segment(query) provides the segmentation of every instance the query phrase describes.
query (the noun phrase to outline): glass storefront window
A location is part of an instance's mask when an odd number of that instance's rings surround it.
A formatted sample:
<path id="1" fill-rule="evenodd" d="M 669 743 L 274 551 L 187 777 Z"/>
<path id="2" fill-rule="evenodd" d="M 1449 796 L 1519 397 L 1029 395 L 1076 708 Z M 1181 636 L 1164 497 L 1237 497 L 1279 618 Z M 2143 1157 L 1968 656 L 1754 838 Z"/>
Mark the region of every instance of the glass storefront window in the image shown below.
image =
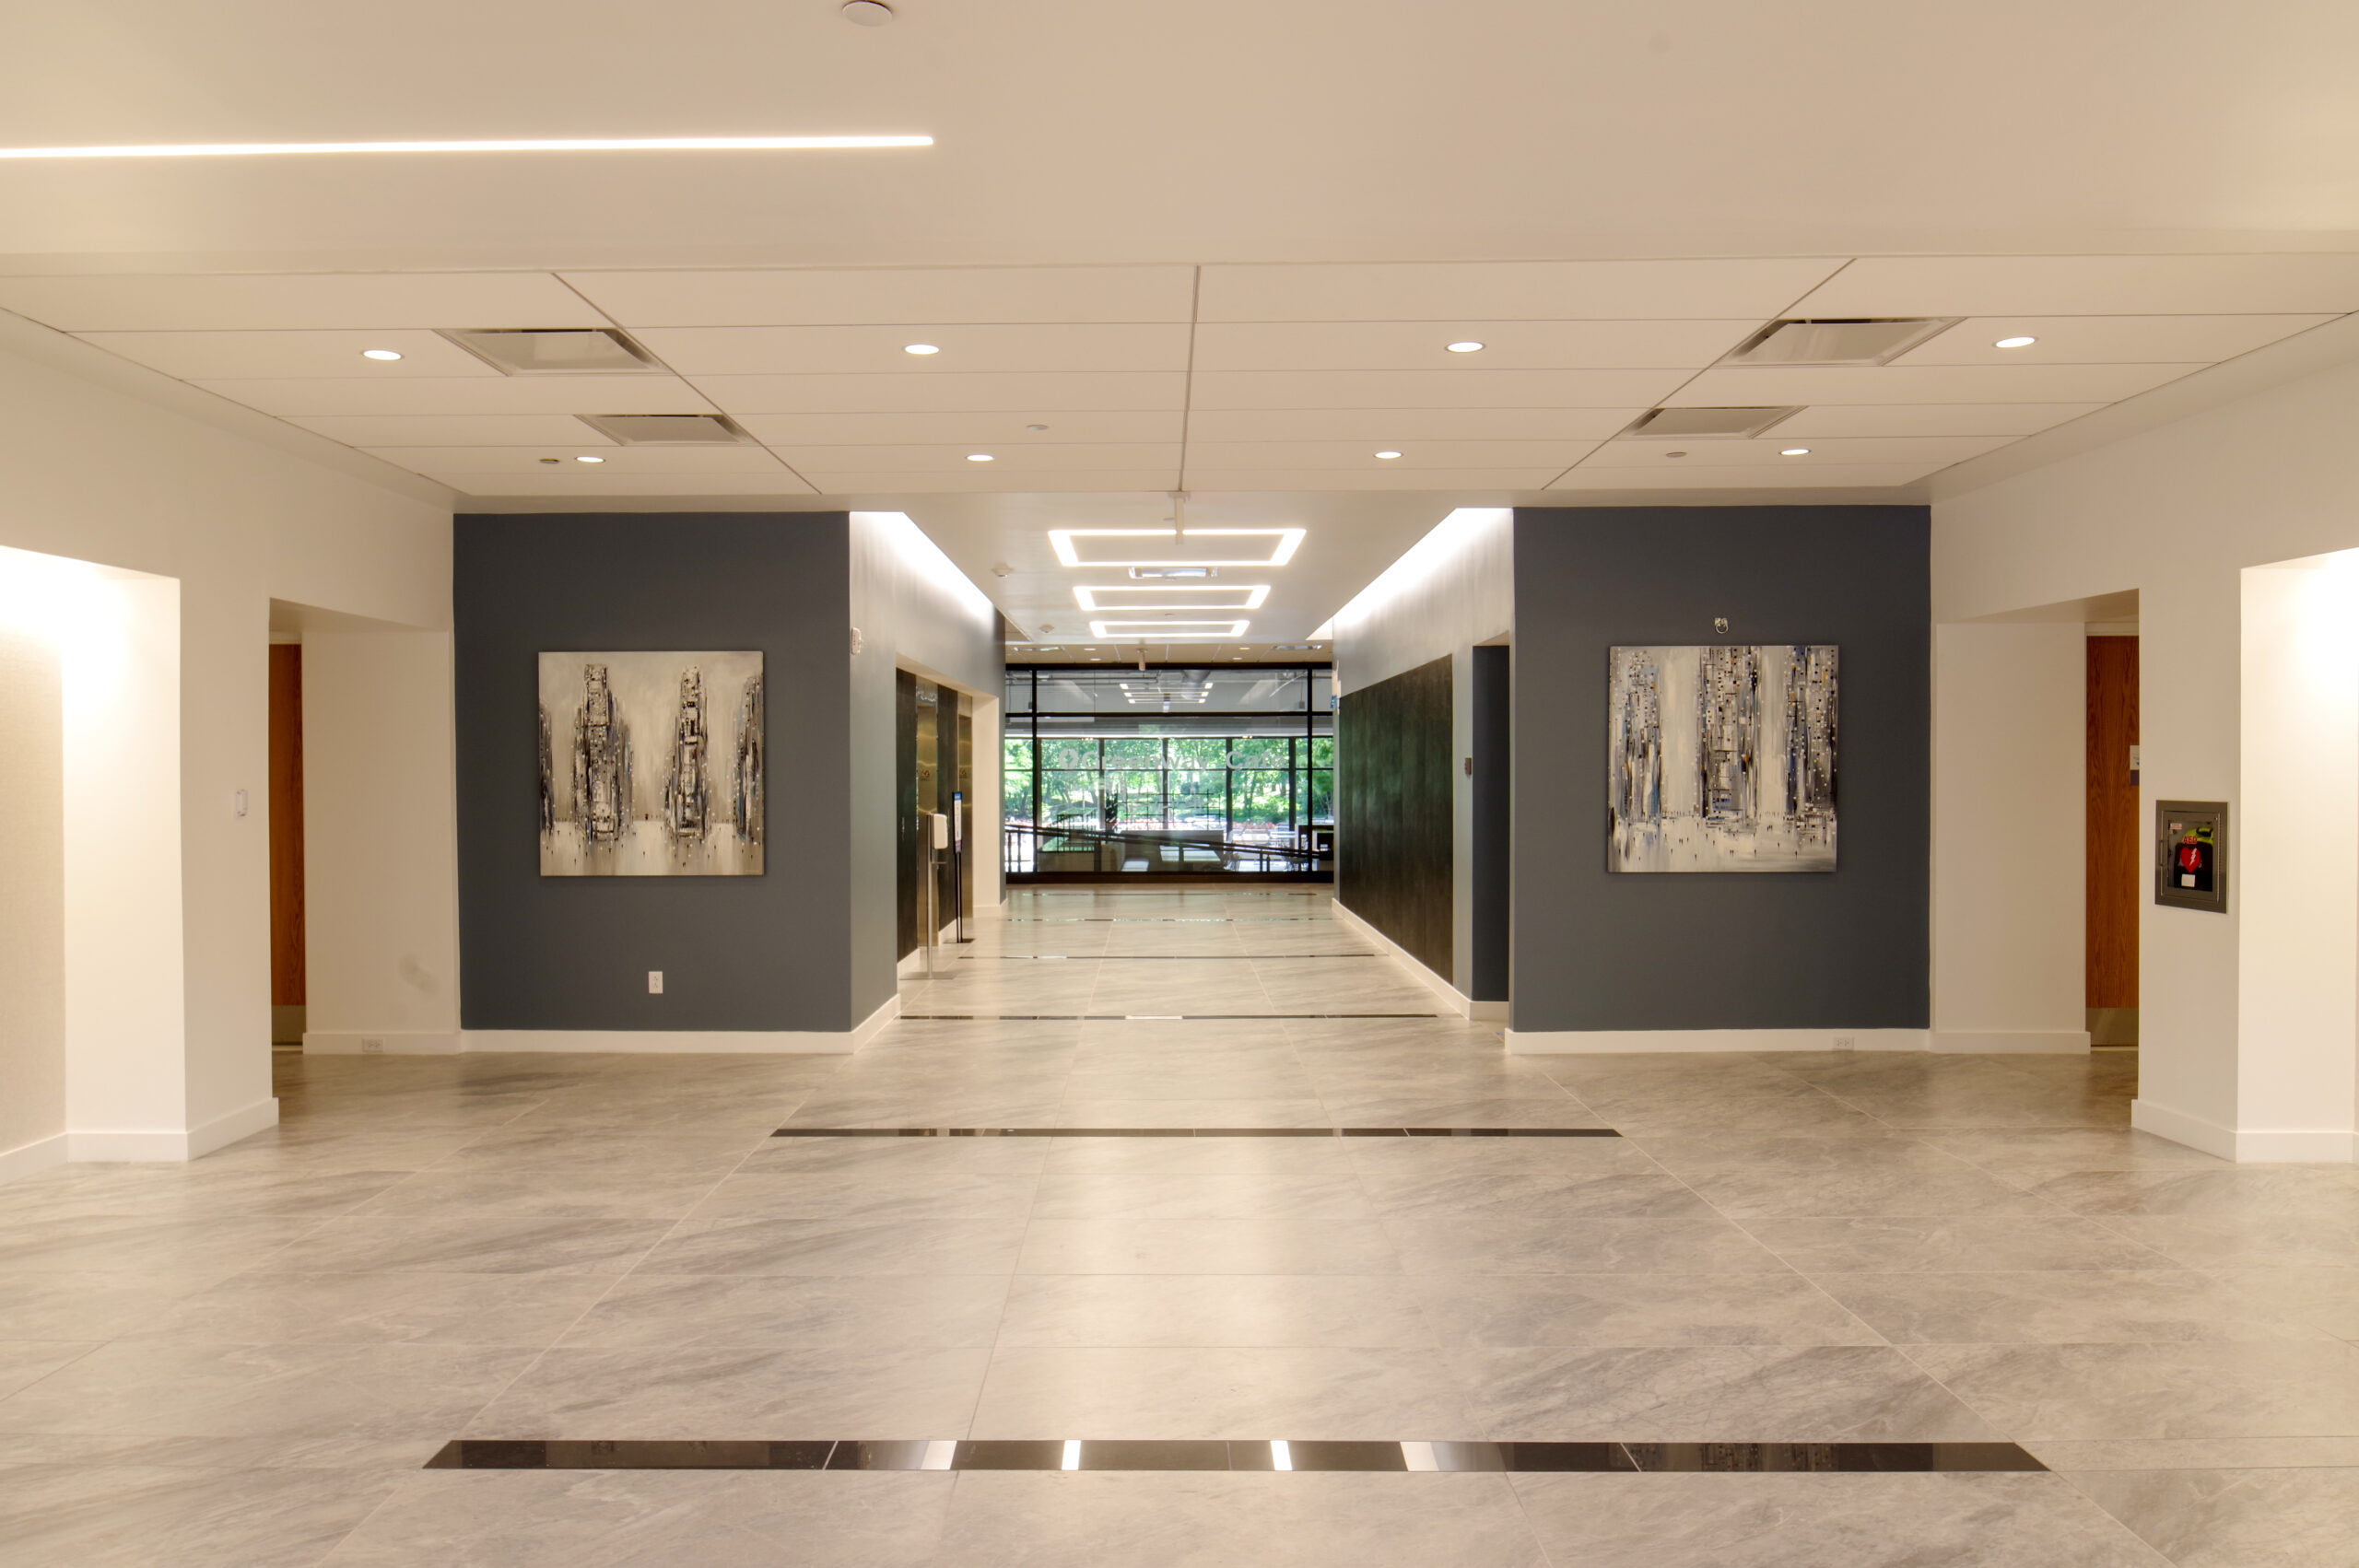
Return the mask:
<path id="1" fill-rule="evenodd" d="M 1041 666 L 1009 670 L 1003 779 L 1011 872 L 1089 869 L 1034 859 L 1037 854 L 1086 857 L 1097 870 L 1133 869 L 1324 870 L 1306 855 L 1305 829 L 1332 825 L 1334 744 L 1326 672 L 1305 666 L 1087 668 Z"/>

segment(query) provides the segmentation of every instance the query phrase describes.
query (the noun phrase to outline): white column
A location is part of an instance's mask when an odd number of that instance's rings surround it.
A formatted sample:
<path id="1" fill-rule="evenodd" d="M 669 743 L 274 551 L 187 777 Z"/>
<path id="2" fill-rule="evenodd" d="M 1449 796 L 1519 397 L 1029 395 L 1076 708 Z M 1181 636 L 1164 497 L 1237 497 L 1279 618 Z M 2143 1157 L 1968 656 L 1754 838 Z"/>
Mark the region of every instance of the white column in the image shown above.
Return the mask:
<path id="1" fill-rule="evenodd" d="M 93 571 L 81 583 L 75 619 L 62 640 L 66 1099 L 70 1155 L 76 1160 L 180 1160 L 192 1155 L 187 1115 L 182 883 L 180 583 L 172 579 Z"/>
<path id="2" fill-rule="evenodd" d="M 1943 625 L 1933 629 L 1932 1048 L 1961 1051 L 2085 1051 L 2085 657 L 2083 627 L 2074 623 Z"/>
<path id="3" fill-rule="evenodd" d="M 445 631 L 305 631 L 303 642 L 307 1052 L 442 1053 L 461 1049 L 452 637 Z M 519 842 L 529 844 L 535 826 L 529 818 L 512 825 Z"/>

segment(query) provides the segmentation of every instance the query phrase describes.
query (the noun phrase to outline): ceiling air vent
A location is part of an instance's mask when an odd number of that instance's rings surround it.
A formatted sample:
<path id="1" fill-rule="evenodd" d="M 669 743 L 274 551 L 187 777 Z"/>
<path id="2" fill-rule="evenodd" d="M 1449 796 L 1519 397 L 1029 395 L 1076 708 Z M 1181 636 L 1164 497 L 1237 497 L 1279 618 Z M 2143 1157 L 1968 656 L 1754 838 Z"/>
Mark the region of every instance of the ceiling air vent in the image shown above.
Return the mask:
<path id="1" fill-rule="evenodd" d="M 493 330 L 445 332 L 442 335 L 508 375 L 527 375 L 662 371 L 663 368 L 619 331 L 609 329 L 569 329 L 561 330 Z"/>
<path id="2" fill-rule="evenodd" d="M 1956 323 L 1957 318 L 1912 319 L 1802 319 L 1774 322 L 1730 355 L 1725 364 L 1801 366 L 1873 366 L 1885 364 Z"/>
<path id="3" fill-rule="evenodd" d="M 727 418 L 710 415 L 607 415 L 581 416 L 584 422 L 622 445 L 713 445 L 746 443 L 751 439 Z"/>
<path id="4" fill-rule="evenodd" d="M 1748 439 L 1758 435 L 1801 410 L 1794 406 L 1778 407 L 1679 407 L 1652 409 L 1623 433 L 1623 439 Z"/>

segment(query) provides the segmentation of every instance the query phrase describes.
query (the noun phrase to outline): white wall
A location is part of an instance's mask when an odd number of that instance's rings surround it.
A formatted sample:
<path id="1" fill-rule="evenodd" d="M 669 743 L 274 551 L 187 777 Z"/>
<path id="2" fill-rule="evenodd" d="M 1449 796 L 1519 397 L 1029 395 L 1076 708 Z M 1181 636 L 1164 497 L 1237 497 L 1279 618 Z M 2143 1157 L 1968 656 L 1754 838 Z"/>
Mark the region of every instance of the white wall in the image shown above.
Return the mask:
<path id="1" fill-rule="evenodd" d="M 69 951 L 68 1037 L 100 1021 L 90 1011 L 165 990 L 170 1027 L 147 1027 L 146 1046 L 172 1059 L 128 1075 L 99 1062 L 74 1064 L 69 1093 L 70 1131 L 109 1135 L 108 1157 L 185 1158 L 270 1122 L 266 772 L 268 619 L 273 597 L 425 628 L 449 625 L 449 510 L 393 481 L 380 486 L 344 470 L 353 459 L 298 455 L 276 439 L 250 438 L 170 406 L 197 395 L 18 319 L 0 316 L 0 544 L 163 579 L 123 587 L 140 638 L 156 630 L 170 600 L 170 648 L 143 644 L 149 676 L 170 662 L 170 693 L 135 743 L 168 753 L 142 768 L 145 783 L 177 805 L 141 825 L 152 860 L 110 893 L 92 883 L 78 893 L 69 835 L 67 902 L 116 948 L 80 971 Z M 179 969 L 128 944 L 133 932 L 171 949 Z M 74 974 L 111 976 L 107 987 L 85 988 L 77 1021 Z M 231 813 L 232 791 L 244 789 L 253 807 L 244 819 Z"/>
<path id="2" fill-rule="evenodd" d="M 2142 822 L 2159 798 L 2239 801 L 2247 770 L 2241 737 L 2246 684 L 2243 568 L 2359 547 L 2359 366 L 2342 365 L 1984 487 L 1935 501 L 1932 574 L 1936 622 L 1953 623 L 2134 589 L 2140 594 Z M 2318 1126 L 2264 1106 L 2282 1070 L 2299 1081 L 2298 1048 L 2283 1038 L 2243 1027 L 2240 933 L 2254 889 L 2233 882 L 2226 915 L 2142 905 L 2141 934 L 2141 1088 L 2133 1112 L 2137 1125 L 2230 1157 L 2281 1157 L 2283 1133 L 2318 1133 Z M 2309 1141 L 2312 1157 L 2350 1157 L 2349 1127 L 2337 1139 Z M 2250 810 L 2237 810 L 2236 835 L 2253 831 Z"/>
<path id="3" fill-rule="evenodd" d="M 1933 649 L 1932 1045 L 1939 1051 L 2085 1051 L 2084 910 L 2085 636 L 2076 621 L 2042 624 L 1936 626 Z"/>
<path id="4" fill-rule="evenodd" d="M 1447 655 L 1452 659 L 1453 757 L 1473 756 L 1473 648 L 1508 634 L 1513 626 L 1513 511 L 1508 509 L 1461 509 L 1448 515 L 1332 618 L 1336 692 L 1358 691 Z M 1471 779 L 1453 764 L 1453 972 L 1446 977 L 1461 1010 L 1477 1016 L 1506 1016 L 1498 1004 L 1473 1004 L 1473 789 Z M 1350 834 L 1338 833 L 1339 886 L 1350 852 Z"/>
<path id="5" fill-rule="evenodd" d="M 452 644 L 449 632 L 328 628 L 311 624 L 302 629 L 308 1048 L 359 1050 L 371 1039 L 388 1052 L 447 1051 L 460 1048 L 454 740 L 452 720 Z"/>
<path id="6" fill-rule="evenodd" d="M 2242 575 L 2244 613 L 2241 812 L 2230 820 L 2230 897 L 2242 910 L 2237 1037 L 2262 1047 L 2238 1053 L 2239 1128 L 2255 1158 L 2329 1159 L 2349 1151 L 2354 1089 L 2359 1083 L 2359 984 L 2353 959 L 2359 951 L 2359 560 L 2341 556 L 2296 567 L 2247 569 Z"/>
<path id="7" fill-rule="evenodd" d="M 65 1119 L 64 958 L 59 912 L 64 897 L 62 729 L 59 654 L 51 640 L 10 614 L 20 597 L 0 587 L 0 1180 L 63 1159 Z"/>

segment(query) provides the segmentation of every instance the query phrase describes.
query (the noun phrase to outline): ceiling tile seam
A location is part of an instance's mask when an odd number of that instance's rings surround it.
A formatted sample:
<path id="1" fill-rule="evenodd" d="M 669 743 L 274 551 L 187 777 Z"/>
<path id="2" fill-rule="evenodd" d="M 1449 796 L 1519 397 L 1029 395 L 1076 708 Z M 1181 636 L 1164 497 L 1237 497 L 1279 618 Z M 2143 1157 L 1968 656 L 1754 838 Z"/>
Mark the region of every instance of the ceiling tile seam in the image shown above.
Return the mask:
<path id="1" fill-rule="evenodd" d="M 1191 269 L 1191 289 L 1186 368 L 1184 373 L 1179 462 L 1175 475 L 1175 489 L 1185 492 L 1189 486 L 1188 471 L 1193 405 L 1193 381 L 1198 335 L 1201 324 L 1201 300 L 1203 266 L 1200 263 Z"/>

